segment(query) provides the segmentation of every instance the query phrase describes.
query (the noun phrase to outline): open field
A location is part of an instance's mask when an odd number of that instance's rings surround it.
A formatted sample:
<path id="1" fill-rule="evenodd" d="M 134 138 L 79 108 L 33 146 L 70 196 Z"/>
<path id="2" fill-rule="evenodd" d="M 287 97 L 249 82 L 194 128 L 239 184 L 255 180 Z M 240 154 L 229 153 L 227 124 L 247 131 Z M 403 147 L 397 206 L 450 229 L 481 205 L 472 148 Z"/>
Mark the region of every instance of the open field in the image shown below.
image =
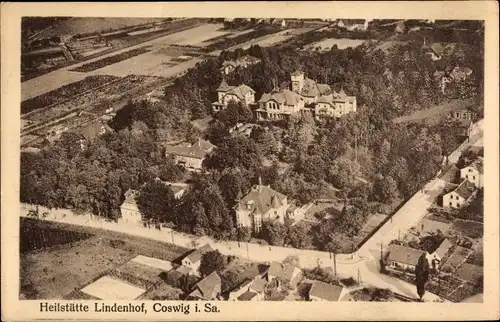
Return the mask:
<path id="1" fill-rule="evenodd" d="M 178 42 L 185 42 L 196 34 L 201 34 L 204 29 L 209 28 L 213 24 L 203 24 L 201 26 L 170 34 L 147 41 L 143 42 L 139 44 L 118 50 L 86 61 L 62 68 L 57 70 L 26 81 L 21 83 L 21 100 L 23 101 L 42 94 L 56 89 L 64 85 L 81 80 L 92 73 L 86 73 L 71 72 L 70 69 L 75 69 L 85 64 L 91 63 L 108 57 L 113 56 L 132 50 L 148 46 L 152 46 L 156 49 L 174 44 Z M 174 75 L 178 73 L 178 69 L 171 71 L 160 70 L 156 75 Z M 93 73 L 100 74 L 99 69 Z M 221 26 L 216 25 L 218 29 Z M 196 62 L 191 65 L 194 66 Z"/>
<path id="2" fill-rule="evenodd" d="M 288 39 L 294 36 L 292 35 L 287 35 L 288 30 L 284 30 L 286 31 L 281 31 L 271 34 L 270 34 L 257 38 L 251 40 L 235 46 L 229 48 L 226 50 L 234 50 L 240 48 L 245 49 L 245 50 L 249 48 L 253 45 L 258 45 L 262 47 L 271 46 Z"/>
<path id="3" fill-rule="evenodd" d="M 104 58 L 81 66 L 71 70 L 71 71 L 84 72 L 89 72 L 126 60 L 145 53 L 149 52 L 149 48 L 145 47 L 138 48 L 115 55 Z"/>
<path id="4" fill-rule="evenodd" d="M 37 35 L 36 38 L 43 38 L 62 35 L 85 34 L 102 32 L 146 24 L 163 21 L 166 18 L 116 18 L 94 17 L 73 17 L 58 24 L 49 29 L 42 32 Z"/>
<path id="5" fill-rule="evenodd" d="M 329 39 L 324 39 L 320 41 L 310 44 L 306 46 L 305 50 L 315 50 L 319 47 L 321 51 L 326 51 L 331 50 L 331 49 L 334 45 L 338 45 L 338 49 L 344 49 L 350 47 L 354 48 L 360 45 L 364 42 L 364 40 L 356 39 L 351 39 L 343 38 L 345 39 L 327 38 Z"/>
<path id="6" fill-rule="evenodd" d="M 21 229 L 27 225 L 35 226 L 39 229 L 61 230 L 67 232 L 94 235 L 92 237 L 62 246 L 58 246 L 56 251 L 51 249 L 21 254 L 20 276 L 21 280 L 21 292 L 29 299 L 62 299 L 67 295 L 89 284 L 106 275 L 109 271 L 126 263 L 138 255 L 143 255 L 169 261 L 175 260 L 185 253 L 187 249 L 173 245 L 143 238 L 99 229 L 42 221 L 34 219 L 21 219 Z M 21 243 L 27 242 L 23 239 L 30 237 L 21 235 Z"/>
<path id="7" fill-rule="evenodd" d="M 448 116 L 450 112 L 471 106 L 474 103 L 470 100 L 452 100 L 426 109 L 420 110 L 412 114 L 399 117 L 393 119 L 394 124 L 395 123 L 424 122 L 429 125 L 434 125 L 439 124 L 442 120 Z"/>
<path id="8" fill-rule="evenodd" d="M 223 24 L 205 24 L 200 26 L 183 31 L 172 35 L 171 39 L 170 37 L 171 44 L 175 44 L 181 46 L 196 46 L 203 47 L 209 45 L 205 41 L 213 38 L 228 34 L 229 31 L 219 29 L 223 28 Z"/>

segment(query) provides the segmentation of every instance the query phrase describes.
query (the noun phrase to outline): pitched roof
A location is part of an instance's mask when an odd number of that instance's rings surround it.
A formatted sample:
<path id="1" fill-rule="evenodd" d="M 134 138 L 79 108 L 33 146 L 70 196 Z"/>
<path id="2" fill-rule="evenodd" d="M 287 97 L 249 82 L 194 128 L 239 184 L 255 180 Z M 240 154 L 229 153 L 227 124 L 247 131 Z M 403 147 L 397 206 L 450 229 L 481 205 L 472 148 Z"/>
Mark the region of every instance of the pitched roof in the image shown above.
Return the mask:
<path id="1" fill-rule="evenodd" d="M 267 213 L 271 208 L 276 208 L 273 204 L 273 197 L 275 198 L 274 203 L 282 205 L 286 196 L 267 186 L 261 185 L 255 185 L 248 194 L 241 199 L 236 206 L 236 209 L 243 210 L 243 209 L 263 214 Z"/>
<path id="2" fill-rule="evenodd" d="M 304 74 L 301 70 L 297 70 L 293 72 L 292 71 L 291 76 L 300 76 Z"/>
<path id="3" fill-rule="evenodd" d="M 203 254 L 210 251 L 213 251 L 209 244 L 207 244 L 195 250 L 186 256 L 186 258 L 187 258 L 193 263 L 197 262 L 201 260 Z"/>
<path id="4" fill-rule="evenodd" d="M 209 141 L 207 140 L 199 139 L 192 145 L 196 145 L 200 148 L 206 152 L 208 152 L 217 147 Z"/>
<path id="5" fill-rule="evenodd" d="M 452 246 L 451 242 L 447 239 L 445 238 L 443 241 L 435 251 L 433 252 L 441 258 L 445 257 L 444 256 Z"/>
<path id="6" fill-rule="evenodd" d="M 400 245 L 396 245 L 392 244 L 390 248 L 388 260 L 400 263 L 407 264 L 415 266 L 417 265 L 419 259 L 425 252 L 421 250 L 415 249 Z"/>
<path id="7" fill-rule="evenodd" d="M 221 82 L 221 83 L 217 89 L 217 91 L 224 91 L 224 92 L 229 90 L 234 87 L 233 86 L 229 86 L 225 80 L 224 78 Z"/>
<path id="8" fill-rule="evenodd" d="M 238 297 L 238 300 L 243 301 L 249 301 L 256 296 L 258 294 L 250 291 L 246 291 Z"/>
<path id="9" fill-rule="evenodd" d="M 227 90 L 226 93 L 227 94 L 231 94 L 235 95 L 240 99 L 244 99 L 245 96 L 249 93 L 255 93 L 255 91 L 250 87 L 244 84 L 243 84 L 236 87 L 233 87 Z"/>
<path id="10" fill-rule="evenodd" d="M 193 158 L 203 159 L 207 153 L 201 146 L 202 145 L 198 142 L 193 145 L 189 143 L 183 143 L 175 145 L 171 145 L 169 144 L 165 145 L 165 153 L 175 155 Z"/>
<path id="11" fill-rule="evenodd" d="M 263 293 L 265 289 L 265 287 L 267 283 L 265 279 L 261 278 L 255 278 L 250 287 L 253 290 L 259 293 Z"/>
<path id="12" fill-rule="evenodd" d="M 300 94 L 303 96 L 310 97 L 317 97 L 321 95 L 328 95 L 332 93 L 331 87 L 329 85 L 325 84 L 320 84 L 313 80 L 308 78 L 304 78 L 304 84 Z"/>
<path id="13" fill-rule="evenodd" d="M 455 43 L 433 43 L 430 47 L 431 50 L 438 55 L 440 55 L 440 56 L 447 50 L 455 51 L 456 45 Z"/>
<path id="14" fill-rule="evenodd" d="M 330 284 L 320 281 L 314 280 L 312 284 L 311 288 L 309 292 L 309 296 L 313 296 L 329 301 L 338 301 L 342 293 L 343 289 L 342 287 Z"/>
<path id="15" fill-rule="evenodd" d="M 284 89 L 277 92 L 269 93 L 264 93 L 258 102 L 264 103 L 269 101 L 270 100 L 274 100 L 278 102 L 279 103 L 283 103 L 286 105 L 290 106 L 298 104 L 301 99 L 300 95 L 292 91 L 285 89 Z"/>
<path id="16" fill-rule="evenodd" d="M 272 262 L 269 268 L 268 274 L 272 276 L 274 276 L 287 281 L 291 281 L 294 276 L 294 271 L 299 269 L 298 268 L 290 264 L 284 264 L 277 262 Z"/>
<path id="17" fill-rule="evenodd" d="M 466 200 L 467 200 L 473 195 L 475 191 L 475 187 L 474 184 L 467 180 L 465 180 L 453 191 L 456 193 L 460 196 Z"/>
<path id="18" fill-rule="evenodd" d="M 136 199 L 139 194 L 139 191 L 137 190 L 129 189 L 125 192 L 124 197 L 125 195 L 125 201 L 123 201 L 127 203 L 131 203 L 135 204 L 136 203 Z"/>
<path id="19" fill-rule="evenodd" d="M 477 170 L 480 174 L 484 174 L 483 158 L 479 157 L 468 166 L 471 167 Z"/>
<path id="20" fill-rule="evenodd" d="M 197 290 L 200 292 L 193 291 L 190 296 L 194 296 L 202 298 L 209 300 L 213 298 L 216 287 L 221 284 L 221 277 L 214 271 L 196 284 Z"/>

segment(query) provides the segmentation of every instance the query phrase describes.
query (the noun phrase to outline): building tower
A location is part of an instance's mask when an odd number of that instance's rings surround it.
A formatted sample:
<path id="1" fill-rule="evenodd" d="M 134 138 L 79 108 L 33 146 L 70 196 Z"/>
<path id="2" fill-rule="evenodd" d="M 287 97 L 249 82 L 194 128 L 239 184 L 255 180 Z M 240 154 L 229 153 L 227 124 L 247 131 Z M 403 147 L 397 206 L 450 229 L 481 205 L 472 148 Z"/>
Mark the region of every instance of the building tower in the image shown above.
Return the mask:
<path id="1" fill-rule="evenodd" d="M 301 71 L 298 70 L 294 72 L 291 75 L 292 91 L 297 92 L 295 93 L 300 94 L 304 85 L 304 73 Z"/>

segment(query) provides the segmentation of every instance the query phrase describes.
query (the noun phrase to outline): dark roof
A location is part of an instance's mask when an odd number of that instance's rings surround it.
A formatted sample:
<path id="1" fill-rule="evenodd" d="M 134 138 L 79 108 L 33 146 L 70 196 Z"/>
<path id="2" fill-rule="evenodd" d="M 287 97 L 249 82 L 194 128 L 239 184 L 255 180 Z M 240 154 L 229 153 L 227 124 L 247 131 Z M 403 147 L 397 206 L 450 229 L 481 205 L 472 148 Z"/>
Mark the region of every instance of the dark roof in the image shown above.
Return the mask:
<path id="1" fill-rule="evenodd" d="M 302 71 L 298 70 L 297 70 L 293 72 L 292 71 L 291 76 L 300 76 L 304 74 Z"/>
<path id="2" fill-rule="evenodd" d="M 278 102 L 279 103 L 283 103 L 286 105 L 290 106 L 298 104 L 298 103 L 301 99 L 300 95 L 292 91 L 285 89 L 277 92 L 269 93 L 264 93 L 258 102 L 260 102 L 264 103 L 269 101 L 270 100 L 274 100 Z"/>
<path id="3" fill-rule="evenodd" d="M 236 209 L 248 209 L 248 205 L 251 207 L 250 212 L 257 212 L 263 214 L 267 213 L 271 209 L 282 205 L 284 200 L 286 196 L 267 186 L 261 185 L 255 185 L 248 194 L 241 199 L 236 206 Z"/>
<path id="4" fill-rule="evenodd" d="M 415 249 L 400 245 L 394 245 L 394 244 L 390 246 L 389 256 L 388 260 L 400 263 L 407 264 L 415 266 L 417 265 L 419 259 L 425 252 L 421 250 Z"/>
<path id="5" fill-rule="evenodd" d="M 197 289 L 199 292 L 194 291 L 191 295 L 203 298 L 209 300 L 214 296 L 214 292 L 216 288 L 216 287 L 221 285 L 221 279 L 219 275 L 214 271 L 196 284 Z"/>
<path id="6" fill-rule="evenodd" d="M 467 180 L 465 180 L 453 191 L 456 193 L 460 196 L 466 200 L 467 200 L 473 195 L 475 191 L 475 187 L 473 183 Z"/>
<path id="7" fill-rule="evenodd" d="M 186 258 L 187 258 L 193 263 L 200 261 L 203 254 L 210 251 L 213 251 L 209 244 L 207 244 L 195 250 L 186 256 Z"/>
<path id="8" fill-rule="evenodd" d="M 303 96 L 310 97 L 316 97 L 322 95 L 327 95 L 332 94 L 332 91 L 330 86 L 326 84 L 320 84 L 313 80 L 305 77 L 304 81 L 304 85 L 301 91 L 301 95 Z"/>
<path id="9" fill-rule="evenodd" d="M 235 95 L 240 99 L 244 99 L 247 94 L 250 93 L 255 93 L 255 91 L 250 87 L 244 84 L 243 84 L 236 87 L 232 87 L 226 91 L 225 90 L 226 94 L 230 94 Z"/>
<path id="10" fill-rule="evenodd" d="M 246 293 L 241 294 L 238 298 L 238 300 L 243 301 L 248 301 L 257 296 L 257 293 L 256 293 L 249 291 L 244 292 Z"/>
<path id="11" fill-rule="evenodd" d="M 483 158 L 479 157 L 468 166 L 471 167 L 477 170 L 480 174 L 484 174 Z"/>
<path id="12" fill-rule="evenodd" d="M 225 80 L 223 79 L 221 82 L 221 83 L 217 89 L 217 91 L 224 91 L 224 92 L 232 88 L 232 86 L 229 86 Z"/>
<path id="13" fill-rule="evenodd" d="M 343 288 L 339 286 L 334 285 L 319 281 L 314 280 L 312 284 L 311 288 L 309 292 L 309 296 L 313 296 L 329 301 L 339 301 Z"/>
<path id="14" fill-rule="evenodd" d="M 124 196 L 125 198 L 124 202 L 128 203 L 132 203 L 135 204 L 137 196 L 139 196 L 139 191 L 137 190 L 129 189 L 125 192 Z"/>
<path id="15" fill-rule="evenodd" d="M 268 274 L 279 278 L 282 280 L 291 281 L 293 277 L 293 272 L 295 271 L 296 267 L 292 265 L 288 264 L 284 264 L 276 262 L 272 262 L 269 268 Z"/>
<path id="16" fill-rule="evenodd" d="M 433 43 L 430 47 L 431 50 L 438 55 L 440 55 L 440 56 L 446 51 L 454 51 L 456 47 L 457 44 L 453 43 Z"/>

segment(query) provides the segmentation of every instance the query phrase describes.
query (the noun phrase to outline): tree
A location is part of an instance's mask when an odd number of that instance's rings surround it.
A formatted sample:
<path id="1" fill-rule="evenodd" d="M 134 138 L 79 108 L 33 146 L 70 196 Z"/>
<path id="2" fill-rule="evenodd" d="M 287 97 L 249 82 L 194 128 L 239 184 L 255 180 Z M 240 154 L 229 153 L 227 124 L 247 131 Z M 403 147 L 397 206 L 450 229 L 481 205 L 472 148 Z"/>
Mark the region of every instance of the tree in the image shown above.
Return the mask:
<path id="1" fill-rule="evenodd" d="M 141 189 L 137 201 L 139 209 L 145 219 L 151 219 L 164 222 L 171 221 L 172 216 L 175 205 L 175 198 L 171 189 L 160 180 L 153 179 L 145 184 Z"/>
<path id="2" fill-rule="evenodd" d="M 228 292 L 232 290 L 237 287 L 240 283 L 240 276 L 236 273 L 232 271 L 227 271 L 222 277 L 222 282 L 221 289 L 223 293 Z"/>
<path id="3" fill-rule="evenodd" d="M 379 178 L 375 181 L 373 188 L 373 195 L 375 200 L 385 203 L 390 204 L 398 195 L 398 190 L 396 181 L 390 176 L 385 176 L 387 177 Z"/>
<path id="4" fill-rule="evenodd" d="M 273 222 L 265 221 L 262 226 L 261 235 L 264 240 L 268 241 L 270 245 L 283 246 L 285 242 L 286 232 L 286 227 L 278 221 Z"/>
<path id="5" fill-rule="evenodd" d="M 430 271 L 429 263 L 427 259 L 425 254 L 422 254 L 418 261 L 415 272 L 416 276 L 415 282 L 417 289 L 417 294 L 419 295 L 421 302 L 425 293 L 425 287 L 428 280 L 429 279 Z"/>
<path id="6" fill-rule="evenodd" d="M 201 260 L 199 270 L 202 277 L 204 277 L 210 274 L 215 271 L 220 274 L 226 265 L 226 257 L 217 250 L 214 251 L 210 251 L 203 254 Z"/>
<path id="7" fill-rule="evenodd" d="M 290 227 L 288 230 L 286 238 L 287 244 L 291 245 L 295 248 L 299 248 L 303 249 L 311 245 L 311 239 L 309 235 L 309 231 L 307 226 L 305 225 L 297 224 L 295 225 Z"/>
<path id="8" fill-rule="evenodd" d="M 341 243 L 338 237 L 338 235 L 332 234 L 330 234 L 329 237 L 330 240 L 326 246 L 326 250 L 331 253 L 333 253 L 334 269 L 334 273 L 336 277 L 337 275 L 336 256 L 339 251 L 340 251 L 341 247 Z"/>
<path id="9" fill-rule="evenodd" d="M 237 237 L 238 241 L 243 242 L 249 242 L 251 238 L 251 229 L 248 227 L 238 227 L 237 230 Z"/>
<path id="10" fill-rule="evenodd" d="M 158 173 L 160 179 L 164 181 L 175 182 L 176 182 L 182 179 L 184 172 L 182 166 L 175 164 L 175 163 L 172 157 L 168 157 L 164 164 L 160 165 Z"/>
<path id="11" fill-rule="evenodd" d="M 239 167 L 243 169 L 248 170 L 254 173 L 261 167 L 261 152 L 255 142 L 247 138 L 240 136 L 235 136 L 237 137 L 228 138 L 222 142 L 214 153 L 207 162 L 207 167 L 216 169 L 235 168 Z"/>

